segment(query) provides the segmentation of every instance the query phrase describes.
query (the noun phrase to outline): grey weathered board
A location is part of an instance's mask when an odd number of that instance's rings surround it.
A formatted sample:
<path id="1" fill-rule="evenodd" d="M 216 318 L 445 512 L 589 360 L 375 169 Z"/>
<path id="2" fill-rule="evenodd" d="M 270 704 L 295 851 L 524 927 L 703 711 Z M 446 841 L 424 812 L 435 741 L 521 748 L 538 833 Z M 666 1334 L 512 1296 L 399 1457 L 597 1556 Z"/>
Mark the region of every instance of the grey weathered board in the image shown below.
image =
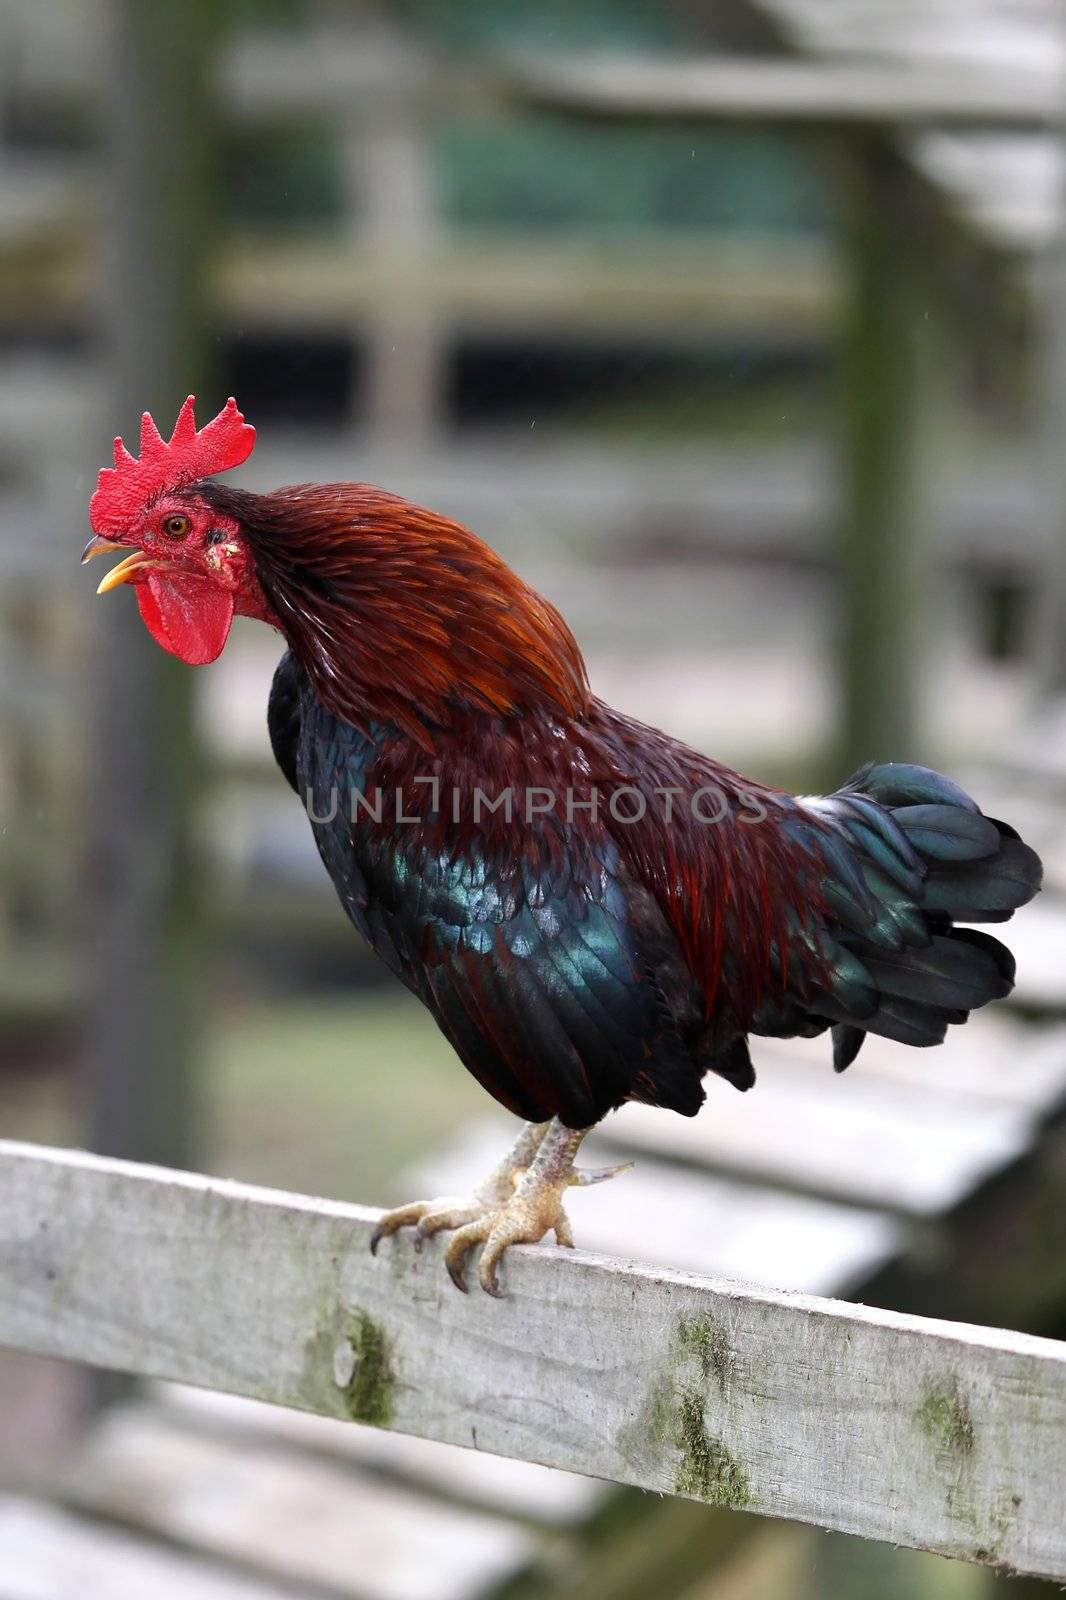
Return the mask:
<path id="1" fill-rule="evenodd" d="M 505 1300 L 455 1294 L 432 1247 L 417 1257 L 408 1240 L 390 1241 L 376 1262 L 367 1249 L 375 1214 L 359 1208 L 38 1147 L 0 1144 L 0 1343 L 342 1416 L 725 1506 L 782 1516 L 1048 1576 L 1066 1577 L 1066 1346 L 1028 1336 L 923 1319 L 537 1247 L 513 1251 L 505 1262 Z"/>
<path id="2" fill-rule="evenodd" d="M 961 67 L 958 60 L 857 52 L 850 7 L 837 6 L 820 54 L 796 60 L 709 57 L 686 61 L 650 61 L 621 57 L 527 60 L 510 69 L 511 88 L 533 103 L 596 118 L 772 124 L 819 130 L 887 128 L 912 165 L 930 181 L 947 213 L 964 218 L 977 235 L 1009 251 L 1036 252 L 1053 242 L 1061 216 L 1062 155 L 1055 128 L 1062 102 L 1061 71 L 1052 53 L 994 61 L 990 53 Z M 967 21 L 963 17 L 958 42 L 967 43 Z M 804 38 L 797 49 L 818 48 Z"/>
<path id="3" fill-rule="evenodd" d="M 909 159 L 939 190 L 947 207 L 962 215 L 984 235 L 1010 248 L 1040 249 L 1054 240 L 1061 222 L 1063 158 L 1060 138 L 1066 46 L 1060 9 L 1053 0 L 954 0 L 948 5 L 901 4 L 896 0 L 862 0 L 843 6 L 832 0 L 743 0 L 748 9 L 767 19 L 785 48 L 800 58 L 795 64 L 824 72 L 857 70 L 925 85 L 955 85 L 975 103 L 990 75 L 1002 86 L 1029 84 L 1030 106 L 1044 125 L 1031 130 L 987 127 L 998 119 L 990 102 L 985 119 L 977 113 L 950 131 L 939 116 L 926 116 L 928 125 L 903 141 Z M 907 119 L 905 112 L 885 119 L 898 129 Z M 946 88 L 947 100 L 957 91 Z"/>
<path id="4" fill-rule="evenodd" d="M 14 1495 L 0 1497 L 0 1600 L 167 1600 L 307 1600 L 306 1588 L 230 1572 L 210 1559 L 167 1548 L 123 1529 L 87 1519 L 59 1507 Z"/>
<path id="5" fill-rule="evenodd" d="M 509 72 L 523 96 L 543 104 L 609 116 L 802 124 L 814 128 L 847 124 L 998 124 L 1031 126 L 1054 120 L 1059 110 L 1059 87 L 1053 72 L 997 63 L 960 73 L 946 63 L 916 60 L 907 64 L 862 60 L 790 60 L 713 56 L 692 60 L 653 59 L 601 53 L 597 55 L 518 59 Z"/>
<path id="6" fill-rule="evenodd" d="M 915 1215 L 933 1216 L 958 1203 L 982 1180 L 1020 1156 L 1032 1142 L 1033 1114 L 1014 1106 L 891 1081 L 857 1071 L 835 1080 L 827 1061 L 804 1055 L 786 1062 L 754 1050 L 759 1080 L 750 1095 L 742 1097 L 719 1080 L 708 1084 L 709 1106 L 695 1119 L 669 1118 L 649 1107 L 627 1104 L 604 1124 L 603 1133 L 614 1144 L 717 1168 L 755 1179 Z"/>
<path id="7" fill-rule="evenodd" d="M 71 1456 L 60 1489 L 73 1504 L 288 1584 L 299 1594 L 311 1587 L 351 1600 L 471 1600 L 494 1591 L 529 1564 L 537 1548 L 532 1535 L 521 1523 L 446 1503 L 345 1462 L 296 1452 L 276 1438 L 249 1439 L 186 1425 L 176 1411 L 129 1403 L 106 1415 Z"/>

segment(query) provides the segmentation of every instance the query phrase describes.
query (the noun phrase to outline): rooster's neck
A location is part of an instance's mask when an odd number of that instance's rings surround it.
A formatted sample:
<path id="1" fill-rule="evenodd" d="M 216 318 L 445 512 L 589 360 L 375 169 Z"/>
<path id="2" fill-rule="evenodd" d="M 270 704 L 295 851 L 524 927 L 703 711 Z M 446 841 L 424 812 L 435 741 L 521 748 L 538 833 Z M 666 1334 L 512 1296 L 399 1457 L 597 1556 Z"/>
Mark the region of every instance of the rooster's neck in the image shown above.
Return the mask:
<path id="1" fill-rule="evenodd" d="M 281 629 L 321 703 L 353 725 L 390 724 L 429 748 L 436 729 L 454 729 L 473 714 L 581 716 L 590 702 L 584 663 L 574 637 L 557 610 L 514 573 L 496 553 L 463 526 L 369 485 L 341 484 L 296 486 L 261 496 L 212 484 L 212 493 L 239 521 L 253 553 L 266 618 Z"/>

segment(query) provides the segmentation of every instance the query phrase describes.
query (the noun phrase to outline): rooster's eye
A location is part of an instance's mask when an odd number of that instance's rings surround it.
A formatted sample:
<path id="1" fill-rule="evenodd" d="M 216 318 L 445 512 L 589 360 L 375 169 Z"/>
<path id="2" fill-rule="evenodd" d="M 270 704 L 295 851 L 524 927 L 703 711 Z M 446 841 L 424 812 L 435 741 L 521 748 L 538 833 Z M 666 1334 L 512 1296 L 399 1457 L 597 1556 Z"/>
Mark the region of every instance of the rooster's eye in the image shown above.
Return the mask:
<path id="1" fill-rule="evenodd" d="M 162 530 L 165 536 L 172 539 L 181 539 L 187 535 L 190 525 L 190 520 L 186 515 L 175 514 L 165 518 L 162 525 Z"/>

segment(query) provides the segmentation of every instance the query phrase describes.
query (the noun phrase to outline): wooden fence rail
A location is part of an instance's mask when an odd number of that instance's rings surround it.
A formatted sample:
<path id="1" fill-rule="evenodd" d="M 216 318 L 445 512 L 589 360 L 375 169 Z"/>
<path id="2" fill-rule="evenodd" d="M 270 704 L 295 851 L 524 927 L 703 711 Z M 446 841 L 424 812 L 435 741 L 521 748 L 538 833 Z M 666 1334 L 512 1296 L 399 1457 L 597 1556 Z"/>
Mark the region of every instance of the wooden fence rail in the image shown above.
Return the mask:
<path id="1" fill-rule="evenodd" d="M 43 1147 L 0 1142 L 0 1345 L 198 1385 L 744 1510 L 788 1518 L 1034 1574 L 1066 1579 L 1066 1345 L 1020 1334 L 954 1324 L 541 1248 L 512 1250 L 504 1265 L 505 1300 L 455 1293 L 432 1246 L 418 1257 L 407 1240 L 389 1241 L 375 1262 L 367 1247 L 375 1213 L 367 1209 Z"/>

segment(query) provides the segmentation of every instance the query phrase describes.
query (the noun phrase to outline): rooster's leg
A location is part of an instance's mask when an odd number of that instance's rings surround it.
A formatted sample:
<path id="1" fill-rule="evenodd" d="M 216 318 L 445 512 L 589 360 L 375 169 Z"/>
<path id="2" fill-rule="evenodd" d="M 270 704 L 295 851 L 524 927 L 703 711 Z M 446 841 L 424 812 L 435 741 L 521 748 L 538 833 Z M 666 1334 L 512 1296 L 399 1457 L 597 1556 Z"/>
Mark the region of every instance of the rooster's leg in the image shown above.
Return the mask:
<path id="1" fill-rule="evenodd" d="M 454 1284 L 465 1292 L 464 1268 L 467 1255 L 476 1244 L 485 1243 L 477 1273 L 482 1289 L 491 1295 L 500 1296 L 495 1268 L 507 1247 L 514 1243 L 536 1243 L 553 1230 L 559 1245 L 573 1247 L 573 1235 L 562 1201 L 567 1187 L 599 1182 L 626 1168 L 630 1163 L 594 1172 L 576 1172 L 573 1164 L 578 1150 L 589 1129 L 571 1130 L 554 1118 L 541 1135 L 536 1155 L 504 1203 L 483 1213 L 459 1227 L 445 1250 L 445 1263 Z"/>
<path id="2" fill-rule="evenodd" d="M 415 1202 L 387 1212 L 381 1217 L 371 1239 L 371 1251 L 376 1254 L 379 1241 L 406 1226 L 415 1226 L 416 1248 L 420 1248 L 425 1238 L 438 1231 L 458 1228 L 474 1222 L 487 1214 L 495 1214 L 512 1196 L 517 1185 L 534 1159 L 550 1124 L 527 1122 L 501 1161 L 469 1195 L 445 1197 L 423 1202 Z"/>

